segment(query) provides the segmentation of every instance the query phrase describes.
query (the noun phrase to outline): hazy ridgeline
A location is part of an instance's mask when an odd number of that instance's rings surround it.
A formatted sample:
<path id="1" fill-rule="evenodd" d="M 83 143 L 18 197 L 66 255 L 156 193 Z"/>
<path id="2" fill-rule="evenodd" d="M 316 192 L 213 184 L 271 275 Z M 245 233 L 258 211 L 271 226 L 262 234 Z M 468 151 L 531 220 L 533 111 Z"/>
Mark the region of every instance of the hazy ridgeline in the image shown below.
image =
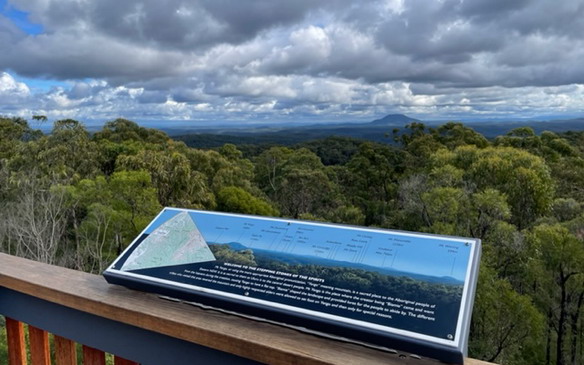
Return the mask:
<path id="1" fill-rule="evenodd" d="M 346 138 L 327 138 L 284 147 L 271 144 L 253 145 L 248 138 L 240 149 L 231 143 L 211 150 L 193 149 L 157 130 L 142 128 L 130 121 L 120 119 L 107 123 L 102 130 L 91 135 L 77 120 L 57 121 L 49 136 L 31 129 L 25 120 L 0 117 L 0 251 L 99 274 L 164 206 L 216 210 L 307 219 L 482 238 L 484 250 L 471 331 L 470 356 L 506 364 L 584 364 L 584 132 L 535 134 L 531 128 L 520 128 L 490 140 L 462 124 L 450 123 L 431 129 L 416 121 L 399 130 L 383 132 L 394 139 L 391 145 Z"/>

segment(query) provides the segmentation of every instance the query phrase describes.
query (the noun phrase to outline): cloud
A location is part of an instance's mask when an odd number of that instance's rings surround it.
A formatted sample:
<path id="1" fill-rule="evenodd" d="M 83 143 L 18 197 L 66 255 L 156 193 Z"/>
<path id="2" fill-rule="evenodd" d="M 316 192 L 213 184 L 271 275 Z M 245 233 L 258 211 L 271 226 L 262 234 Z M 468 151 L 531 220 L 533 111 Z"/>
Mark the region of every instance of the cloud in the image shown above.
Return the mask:
<path id="1" fill-rule="evenodd" d="M 0 116 L 27 116 L 31 114 L 27 107 L 35 103 L 30 88 L 25 83 L 17 81 L 13 76 L 5 72 L 0 72 L 0 98 L 1 102 L 0 107 Z"/>
<path id="2" fill-rule="evenodd" d="M 43 27 L 42 34 L 26 34 L 5 16 L 0 15 L 0 66 L 2 85 L 9 85 L 18 76 L 66 82 L 68 87 L 60 86 L 48 91 L 20 92 L 12 86 L 0 90 L 13 107 L 20 102 L 23 110 L 41 110 L 58 115 L 65 113 L 96 118 L 114 116 L 121 113 L 136 118 L 209 118 L 228 119 L 235 115 L 242 118 L 293 118 L 330 113 L 341 116 L 379 117 L 379 113 L 396 112 L 415 113 L 420 116 L 444 113 L 455 116 L 494 113 L 522 114 L 526 108 L 540 112 L 548 110 L 578 113 L 584 109 L 583 93 L 584 69 L 580 65 L 584 55 L 584 0 L 563 1 L 545 0 L 379 0 L 364 2 L 345 0 L 251 1 L 213 0 L 186 1 L 40 0 L 11 0 L 10 6 L 28 13 L 29 20 Z"/>
<path id="3" fill-rule="evenodd" d="M 154 46 L 158 48 L 191 50 L 205 48 L 223 43 L 240 43 L 252 39 L 262 32 L 270 28 L 292 24 L 301 21 L 310 13 L 323 8 L 329 8 L 343 2 L 336 0 L 303 0 L 280 2 L 265 0 L 252 0 L 244 2 L 221 0 L 186 1 L 180 0 L 169 0 L 162 2 L 155 0 L 127 0 L 123 1 L 111 0 L 89 1 L 63 0 L 13 0 L 14 5 L 30 13 L 34 21 L 44 24 L 49 32 L 56 33 L 65 30 L 85 28 L 89 32 L 107 35 L 112 38 L 146 46 Z"/>
<path id="4" fill-rule="evenodd" d="M 0 14 L 0 45 L 7 46 L 12 43 L 16 42 L 20 39 L 24 37 L 25 35 L 11 20 L 4 15 Z"/>
<path id="5" fill-rule="evenodd" d="M 24 101 L 31 96 L 30 90 L 26 84 L 17 81 L 9 74 L 3 71 L 0 75 L 0 98 L 2 99 L 2 103 L 7 104 L 16 104 Z"/>

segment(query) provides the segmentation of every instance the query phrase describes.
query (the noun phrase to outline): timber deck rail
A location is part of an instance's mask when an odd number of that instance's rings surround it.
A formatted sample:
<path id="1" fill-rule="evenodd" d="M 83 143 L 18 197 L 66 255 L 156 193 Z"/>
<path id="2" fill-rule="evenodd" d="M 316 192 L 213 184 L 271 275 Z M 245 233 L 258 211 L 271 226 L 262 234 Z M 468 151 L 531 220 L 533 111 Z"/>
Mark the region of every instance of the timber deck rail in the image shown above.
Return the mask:
<path id="1" fill-rule="evenodd" d="M 258 363 L 311 365 L 324 364 L 362 365 L 367 364 L 440 364 L 430 359 L 419 359 L 408 354 L 395 353 L 325 338 L 272 324 L 201 308 L 183 303 L 164 300 L 153 294 L 145 293 L 106 283 L 104 277 L 32 261 L 0 253 L 0 315 L 6 317 L 7 340 L 9 349 L 9 364 L 27 364 L 27 351 L 32 364 L 50 365 L 52 358 L 57 365 L 77 365 L 76 343 L 83 344 L 80 356 L 86 365 L 105 364 L 105 353 L 115 354 L 115 365 L 148 364 L 170 365 L 177 364 L 254 364 Z M 488 365 L 482 361 L 467 358 L 465 363 L 471 365 Z M 49 333 L 52 333 L 54 352 L 50 354 Z M 25 333 L 28 326 L 28 348 L 26 348 Z M 0 359 L 0 363 L 6 363 L 6 359 Z"/>

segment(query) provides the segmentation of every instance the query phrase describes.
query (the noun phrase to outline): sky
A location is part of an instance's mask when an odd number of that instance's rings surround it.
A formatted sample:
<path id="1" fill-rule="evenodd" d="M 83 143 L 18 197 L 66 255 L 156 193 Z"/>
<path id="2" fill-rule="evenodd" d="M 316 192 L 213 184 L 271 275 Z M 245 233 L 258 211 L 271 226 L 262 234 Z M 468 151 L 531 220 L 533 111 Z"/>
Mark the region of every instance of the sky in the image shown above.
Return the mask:
<path id="1" fill-rule="evenodd" d="M 368 121 L 398 112 L 421 120 L 558 119 L 584 116 L 584 0 L 245 0 L 144 0 L 0 0 L 0 115 L 25 117 L 42 114 L 53 120 L 72 118 L 81 121 L 127 118 L 136 121 L 251 122 L 293 122 Z"/>

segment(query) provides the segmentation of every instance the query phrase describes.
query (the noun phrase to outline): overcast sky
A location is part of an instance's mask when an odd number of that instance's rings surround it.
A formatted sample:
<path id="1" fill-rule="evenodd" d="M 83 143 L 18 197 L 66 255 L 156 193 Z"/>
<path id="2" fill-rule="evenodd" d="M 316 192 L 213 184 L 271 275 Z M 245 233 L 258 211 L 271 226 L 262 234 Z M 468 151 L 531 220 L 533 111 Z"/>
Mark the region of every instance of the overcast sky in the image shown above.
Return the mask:
<path id="1" fill-rule="evenodd" d="M 453 119 L 578 117 L 584 115 L 584 0 L 396 0 L 372 1 L 326 0 L 147 0 L 0 0 L 0 115 L 30 117 L 34 114 L 47 115 L 50 119 L 107 120 L 122 117 L 138 121 L 156 120 L 235 121 L 328 121 L 371 120 L 389 113 L 402 113 L 425 120 Z"/>

